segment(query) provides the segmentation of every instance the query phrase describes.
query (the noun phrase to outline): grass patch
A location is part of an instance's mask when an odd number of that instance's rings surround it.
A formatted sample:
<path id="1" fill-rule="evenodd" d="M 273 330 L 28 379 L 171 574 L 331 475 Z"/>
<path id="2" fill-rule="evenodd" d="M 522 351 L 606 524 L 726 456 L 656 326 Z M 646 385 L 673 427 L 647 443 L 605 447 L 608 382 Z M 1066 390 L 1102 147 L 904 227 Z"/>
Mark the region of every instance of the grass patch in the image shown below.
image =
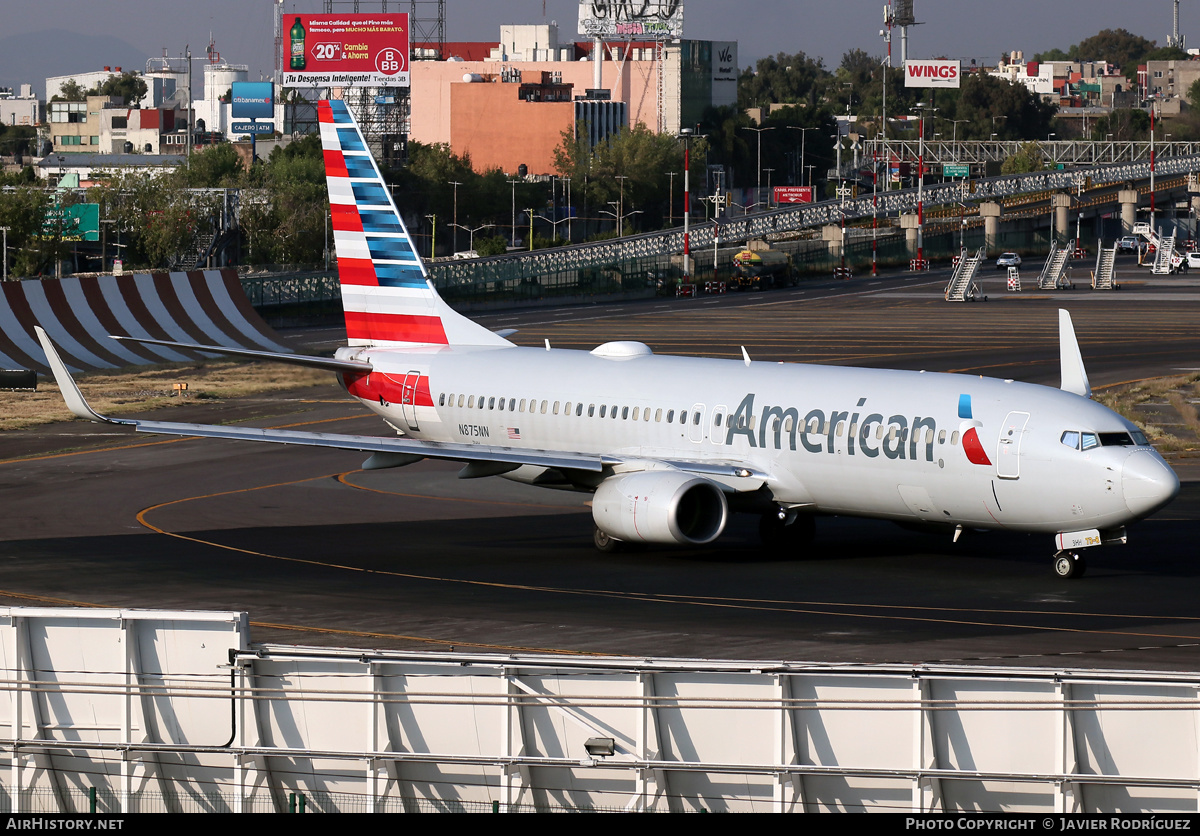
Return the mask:
<path id="1" fill-rule="evenodd" d="M 104 414 L 118 414 L 172 407 L 200 400 L 209 402 L 294 389 L 330 383 L 332 375 L 326 371 L 279 363 L 258 363 L 229 359 L 214 359 L 87 373 L 76 378 L 82 392 L 93 408 Z M 48 423 L 74 419 L 62 400 L 58 386 L 51 380 L 40 384 L 36 392 L 0 391 L 0 431 L 17 430 Z M 184 383 L 188 385 L 187 396 L 175 395 L 174 385 Z"/>
<path id="2" fill-rule="evenodd" d="M 1095 399 L 1138 425 L 1146 434 L 1151 443 L 1162 452 L 1183 452 L 1200 450 L 1200 416 L 1194 402 L 1200 394 L 1200 374 L 1159 378 L 1113 387 L 1095 393 Z"/>

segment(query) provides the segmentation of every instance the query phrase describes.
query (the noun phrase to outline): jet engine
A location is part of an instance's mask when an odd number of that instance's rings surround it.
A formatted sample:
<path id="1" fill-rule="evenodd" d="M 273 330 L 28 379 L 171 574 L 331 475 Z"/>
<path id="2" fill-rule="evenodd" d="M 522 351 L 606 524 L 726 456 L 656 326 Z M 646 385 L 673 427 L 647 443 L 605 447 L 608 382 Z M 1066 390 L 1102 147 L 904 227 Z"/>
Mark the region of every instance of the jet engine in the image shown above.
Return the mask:
<path id="1" fill-rule="evenodd" d="M 613 476 L 603 481 L 595 491 L 592 506 L 595 525 L 617 541 L 697 545 L 711 542 L 723 532 L 728 516 L 728 505 L 720 487 L 711 481 L 678 471 L 652 470 Z"/>

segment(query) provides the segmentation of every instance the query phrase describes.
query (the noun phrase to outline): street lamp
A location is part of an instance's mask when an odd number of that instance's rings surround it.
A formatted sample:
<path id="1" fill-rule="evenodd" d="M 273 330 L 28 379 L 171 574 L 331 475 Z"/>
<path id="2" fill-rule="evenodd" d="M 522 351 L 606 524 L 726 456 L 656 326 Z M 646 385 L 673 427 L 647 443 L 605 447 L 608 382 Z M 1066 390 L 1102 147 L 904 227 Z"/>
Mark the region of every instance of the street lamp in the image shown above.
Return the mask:
<path id="1" fill-rule="evenodd" d="M 772 208 L 771 176 L 774 170 L 773 168 L 762 169 L 767 173 L 767 202 L 768 209 Z"/>
<path id="2" fill-rule="evenodd" d="M 469 232 L 469 245 L 468 249 L 472 251 L 474 250 L 473 239 L 474 234 L 482 229 L 494 227 L 494 224 L 489 223 L 475 228 L 470 228 L 464 225 L 452 224 L 456 228 L 460 228 Z"/>
<path id="3" fill-rule="evenodd" d="M 512 187 L 512 218 L 510 244 L 514 249 L 516 246 L 515 240 L 516 222 L 515 197 L 515 187 L 520 181 L 515 179 L 507 181 Z"/>
<path id="4" fill-rule="evenodd" d="M 600 214 L 605 214 L 614 217 L 617 225 L 618 237 L 623 237 L 623 220 L 638 214 L 642 214 L 644 210 L 634 210 L 625 214 L 621 214 L 618 212 L 606 210 L 598 210 Z M 607 205 L 619 206 L 619 202 L 611 201 Z"/>
<path id="5" fill-rule="evenodd" d="M 454 187 L 453 212 L 452 227 L 457 228 L 457 187 L 463 183 L 456 181 L 448 181 L 448 183 Z M 457 241 L 457 231 L 453 235 L 453 251 L 458 252 Z"/>
<path id="6" fill-rule="evenodd" d="M 811 182 L 806 184 L 803 182 L 804 178 L 805 160 L 805 148 L 806 132 L 809 130 L 814 130 L 817 128 L 811 127 L 786 126 L 788 129 L 802 131 L 802 142 L 800 162 L 801 185 L 807 185 L 811 186 Z"/>
<path id="7" fill-rule="evenodd" d="M 761 127 L 756 127 L 742 126 L 742 130 L 750 130 L 756 132 L 758 136 L 757 147 L 757 170 L 756 203 L 761 202 L 762 171 L 761 160 L 761 136 L 764 131 L 773 130 L 775 126 Z"/>
<path id="8" fill-rule="evenodd" d="M 7 281 L 7 233 L 11 227 L 3 226 L 0 230 L 3 234 L 3 267 L 2 278 L 0 280 Z M 103 272 L 103 263 L 102 268 L 101 272 Z"/>

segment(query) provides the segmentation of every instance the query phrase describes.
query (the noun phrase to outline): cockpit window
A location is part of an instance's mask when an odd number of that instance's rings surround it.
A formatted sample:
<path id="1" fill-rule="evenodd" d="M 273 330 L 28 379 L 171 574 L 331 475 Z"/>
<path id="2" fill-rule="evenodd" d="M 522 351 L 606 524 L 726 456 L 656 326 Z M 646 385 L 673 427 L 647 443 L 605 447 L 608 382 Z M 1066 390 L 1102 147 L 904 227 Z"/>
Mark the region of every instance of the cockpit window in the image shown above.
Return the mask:
<path id="1" fill-rule="evenodd" d="M 1080 433 L 1076 431 L 1064 431 L 1060 440 L 1062 444 L 1078 451 L 1080 443 Z"/>
<path id="2" fill-rule="evenodd" d="M 1082 439 L 1082 450 L 1086 451 L 1100 445 L 1099 439 L 1096 434 L 1084 432 L 1081 437 Z"/>
<path id="3" fill-rule="evenodd" d="M 1129 433 L 1125 432 L 1111 432 L 1107 433 L 1099 433 L 1101 446 L 1132 446 L 1135 442 Z"/>
<path id="4" fill-rule="evenodd" d="M 1147 437 L 1141 432 L 1137 430 L 1133 430 L 1131 434 L 1136 445 L 1141 446 L 1148 446 L 1149 444 Z"/>

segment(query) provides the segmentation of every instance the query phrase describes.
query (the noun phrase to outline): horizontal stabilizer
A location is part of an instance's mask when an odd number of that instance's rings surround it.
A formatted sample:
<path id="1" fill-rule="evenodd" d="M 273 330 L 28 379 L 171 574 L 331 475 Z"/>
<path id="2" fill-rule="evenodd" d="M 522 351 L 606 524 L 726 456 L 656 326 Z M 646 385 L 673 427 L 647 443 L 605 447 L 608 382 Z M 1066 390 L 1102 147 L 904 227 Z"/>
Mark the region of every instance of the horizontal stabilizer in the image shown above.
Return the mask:
<path id="1" fill-rule="evenodd" d="M 333 371 L 371 372 L 373 368 L 371 364 L 366 362 L 296 354 L 271 352 L 222 346 L 212 346 L 136 337 L 111 335 L 114 340 L 144 343 L 258 360 L 272 361 Z"/>

